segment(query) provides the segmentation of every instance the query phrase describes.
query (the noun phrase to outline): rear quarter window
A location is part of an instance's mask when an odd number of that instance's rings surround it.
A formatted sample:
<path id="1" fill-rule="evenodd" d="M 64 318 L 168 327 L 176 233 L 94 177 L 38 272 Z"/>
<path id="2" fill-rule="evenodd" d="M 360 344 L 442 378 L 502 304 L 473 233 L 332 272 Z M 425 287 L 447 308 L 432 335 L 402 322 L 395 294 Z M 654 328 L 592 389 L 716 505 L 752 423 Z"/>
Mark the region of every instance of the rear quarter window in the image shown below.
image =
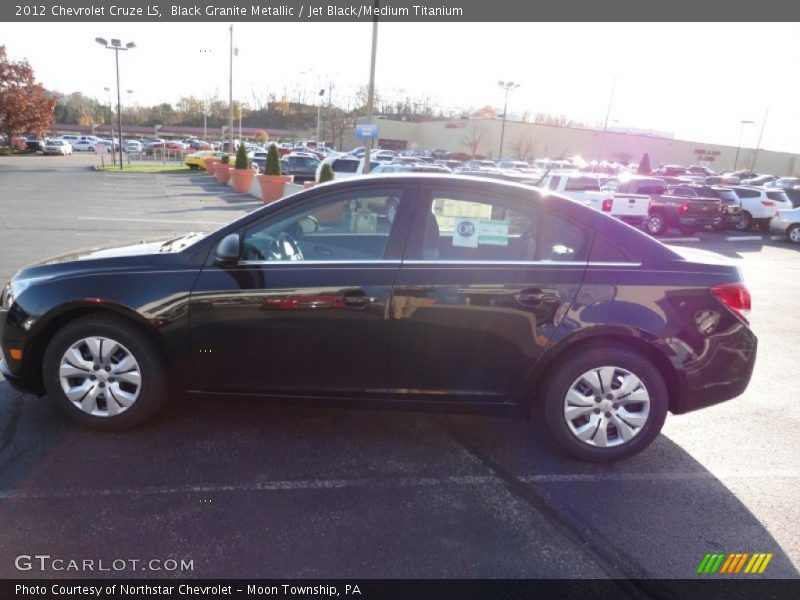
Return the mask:
<path id="1" fill-rule="evenodd" d="M 599 233 L 595 235 L 595 239 L 591 250 L 590 261 L 595 262 L 631 262 L 631 257 L 626 253 L 616 244 L 610 241 Z"/>
<path id="2" fill-rule="evenodd" d="M 789 198 L 784 192 L 774 191 L 769 191 L 765 193 L 770 200 L 784 202 L 789 202 Z"/>

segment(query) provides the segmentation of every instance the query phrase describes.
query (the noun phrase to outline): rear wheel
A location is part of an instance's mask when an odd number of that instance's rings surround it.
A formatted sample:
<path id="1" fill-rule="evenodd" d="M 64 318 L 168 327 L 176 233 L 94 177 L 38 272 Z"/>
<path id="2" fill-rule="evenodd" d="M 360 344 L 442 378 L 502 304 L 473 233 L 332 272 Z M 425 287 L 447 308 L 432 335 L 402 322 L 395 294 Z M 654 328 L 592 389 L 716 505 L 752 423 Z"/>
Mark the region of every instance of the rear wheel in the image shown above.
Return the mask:
<path id="1" fill-rule="evenodd" d="M 788 240 L 796 244 L 800 244 L 800 224 L 795 224 L 787 229 L 786 234 Z"/>
<path id="2" fill-rule="evenodd" d="M 752 228 L 753 224 L 753 219 L 751 214 L 747 211 L 743 211 L 742 215 L 739 221 L 734 225 L 734 229 L 738 231 L 748 231 Z"/>
<path id="3" fill-rule="evenodd" d="M 116 431 L 136 426 L 154 414 L 162 405 L 166 395 L 166 373 L 160 361 L 158 349 L 136 327 L 117 317 L 93 315 L 79 319 L 67 325 L 53 337 L 45 353 L 43 368 L 43 378 L 48 395 L 74 420 L 86 426 L 99 430 Z"/>
<path id="4" fill-rule="evenodd" d="M 649 215 L 646 225 L 648 233 L 655 236 L 663 235 L 667 229 L 667 223 L 666 218 L 661 212 L 654 212 Z"/>
<path id="5" fill-rule="evenodd" d="M 657 436 L 665 421 L 668 405 L 667 388 L 657 368 L 645 357 L 626 348 L 613 348 L 591 349 L 568 358 L 560 364 L 546 386 L 543 407 L 549 430 L 562 448 L 576 457 L 595 462 L 611 462 L 630 457 L 644 450 Z"/>

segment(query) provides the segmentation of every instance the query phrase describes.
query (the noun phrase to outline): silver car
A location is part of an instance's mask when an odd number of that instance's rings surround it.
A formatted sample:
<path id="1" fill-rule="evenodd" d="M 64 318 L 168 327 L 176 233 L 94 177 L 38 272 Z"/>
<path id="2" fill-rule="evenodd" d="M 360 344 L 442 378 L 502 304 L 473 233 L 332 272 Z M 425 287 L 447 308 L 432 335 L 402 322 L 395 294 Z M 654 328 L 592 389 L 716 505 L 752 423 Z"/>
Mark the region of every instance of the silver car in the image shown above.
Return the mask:
<path id="1" fill-rule="evenodd" d="M 769 229 L 772 234 L 785 236 L 790 241 L 794 243 L 800 244 L 800 207 L 791 209 L 781 209 L 775 212 L 775 216 L 771 217 Z"/>

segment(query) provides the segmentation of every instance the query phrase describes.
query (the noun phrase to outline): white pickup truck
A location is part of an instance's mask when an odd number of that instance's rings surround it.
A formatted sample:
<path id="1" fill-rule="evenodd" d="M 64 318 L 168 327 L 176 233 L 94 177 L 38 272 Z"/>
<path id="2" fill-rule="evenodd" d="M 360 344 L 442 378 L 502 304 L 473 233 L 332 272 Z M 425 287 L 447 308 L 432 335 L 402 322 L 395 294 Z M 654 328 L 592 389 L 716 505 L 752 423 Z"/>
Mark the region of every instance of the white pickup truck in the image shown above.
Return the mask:
<path id="1" fill-rule="evenodd" d="M 600 211 L 607 212 L 612 216 L 637 227 L 642 225 L 647 220 L 650 200 L 647 195 L 631 194 L 619 194 L 601 191 L 600 186 L 601 178 L 595 175 L 574 172 L 576 173 L 549 173 L 545 175 L 539 185 L 544 188 L 568 197 Z"/>

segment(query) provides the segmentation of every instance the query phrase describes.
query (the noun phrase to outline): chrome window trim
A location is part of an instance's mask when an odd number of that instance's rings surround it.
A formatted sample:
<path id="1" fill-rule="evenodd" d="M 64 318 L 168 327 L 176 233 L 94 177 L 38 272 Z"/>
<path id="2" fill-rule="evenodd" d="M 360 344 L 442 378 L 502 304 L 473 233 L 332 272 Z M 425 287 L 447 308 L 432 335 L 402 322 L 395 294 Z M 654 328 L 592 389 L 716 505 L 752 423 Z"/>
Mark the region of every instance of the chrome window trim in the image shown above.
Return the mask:
<path id="1" fill-rule="evenodd" d="M 444 265 L 455 266 L 463 266 L 478 267 L 487 265 L 490 266 L 528 266 L 532 265 L 541 266 L 578 266 L 601 267 L 641 267 L 643 263 L 637 262 L 612 262 L 590 261 L 494 261 L 443 260 L 406 260 L 401 264 L 412 266 Z"/>
<path id="2" fill-rule="evenodd" d="M 296 266 L 309 265 L 313 266 L 326 265 L 359 265 L 363 264 L 374 265 L 388 265 L 399 266 L 403 263 L 399 260 L 366 259 L 364 260 L 333 260 L 329 261 L 317 260 L 285 261 L 239 261 L 236 266 Z"/>

